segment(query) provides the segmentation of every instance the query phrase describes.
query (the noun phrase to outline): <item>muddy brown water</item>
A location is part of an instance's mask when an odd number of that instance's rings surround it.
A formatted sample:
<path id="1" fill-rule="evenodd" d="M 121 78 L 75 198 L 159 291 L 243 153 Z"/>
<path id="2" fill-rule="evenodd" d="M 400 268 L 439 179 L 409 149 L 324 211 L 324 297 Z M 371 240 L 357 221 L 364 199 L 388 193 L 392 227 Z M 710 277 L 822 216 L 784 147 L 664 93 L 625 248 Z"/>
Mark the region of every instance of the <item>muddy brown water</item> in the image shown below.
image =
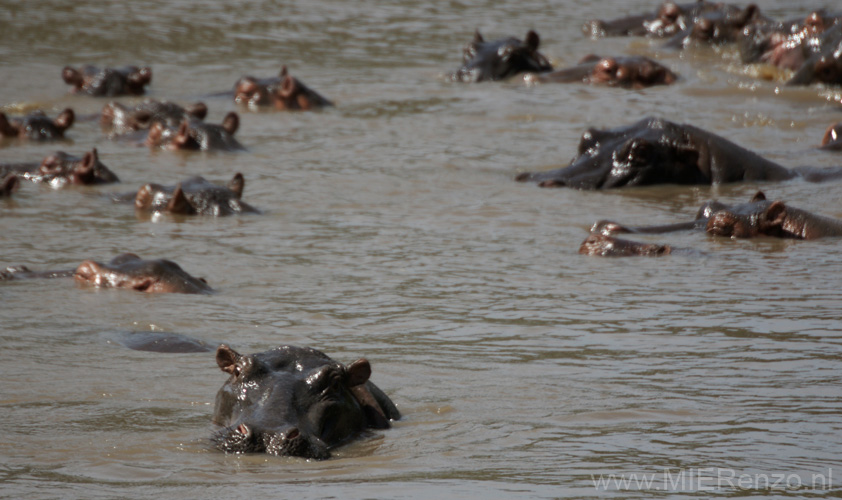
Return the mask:
<path id="1" fill-rule="evenodd" d="M 594 479 L 645 474 L 655 481 L 644 487 L 611 485 L 612 496 L 838 495 L 842 477 L 842 256 L 839 241 L 731 240 L 684 232 L 640 239 L 697 249 L 701 254 L 653 259 L 586 259 L 575 252 L 597 219 L 653 225 L 691 218 L 702 201 L 746 201 L 755 191 L 825 215 L 842 218 L 842 183 L 761 183 L 703 187 L 666 186 L 598 192 L 546 190 L 511 180 L 518 172 L 566 165 L 586 127 L 616 127 L 652 114 L 709 129 L 786 166 L 839 166 L 842 156 L 815 149 L 826 126 L 841 119 L 841 89 L 789 88 L 738 65 L 733 50 L 674 53 L 644 39 L 587 40 L 579 29 L 585 20 L 653 9 L 656 1 L 348 2 L 51 1 L 3 2 L 0 104 L 7 113 L 71 106 L 81 115 L 98 113 L 106 101 L 70 96 L 59 75 L 63 65 L 151 65 L 154 74 L 149 96 L 186 103 L 205 100 L 215 123 L 236 107 L 227 98 L 206 96 L 230 88 L 240 75 L 273 76 L 282 65 L 338 105 L 320 113 L 243 113 L 238 138 L 249 150 L 239 154 L 181 154 L 158 152 L 107 139 L 93 120 L 76 123 L 62 144 L 3 144 L 0 162 L 39 160 L 59 148 L 76 155 L 97 146 L 102 161 L 122 178 L 121 186 L 56 190 L 28 184 L 0 206 L 2 264 L 57 270 L 131 251 L 145 258 L 171 258 L 219 290 L 212 296 L 156 295 L 78 287 L 68 280 L 7 282 L 1 285 L 0 496 L 7 498 L 575 498 L 605 495 Z M 252 352 L 287 343 L 315 347 L 346 363 L 365 355 L 373 364 L 373 377 L 406 416 L 392 428 L 337 449 L 330 461 L 224 455 L 208 446 L 213 397 L 225 379 L 209 353 L 169 354 L 129 350 L 118 340 L 128 331 L 167 331 Z M 646 54 L 662 60 L 682 76 L 675 86 L 642 91 L 555 85 L 525 87 L 516 81 L 475 85 L 445 84 L 440 75 L 458 65 L 461 48 L 477 27 L 489 38 L 539 31 L 544 53 L 558 66 L 573 64 L 585 54 Z M 170 184 L 195 174 L 223 182 L 239 171 L 246 177 L 245 200 L 266 212 L 259 216 L 148 220 L 106 197 L 151 181 Z M 771 0 L 759 6 L 778 19 L 802 16 L 824 2 Z"/>

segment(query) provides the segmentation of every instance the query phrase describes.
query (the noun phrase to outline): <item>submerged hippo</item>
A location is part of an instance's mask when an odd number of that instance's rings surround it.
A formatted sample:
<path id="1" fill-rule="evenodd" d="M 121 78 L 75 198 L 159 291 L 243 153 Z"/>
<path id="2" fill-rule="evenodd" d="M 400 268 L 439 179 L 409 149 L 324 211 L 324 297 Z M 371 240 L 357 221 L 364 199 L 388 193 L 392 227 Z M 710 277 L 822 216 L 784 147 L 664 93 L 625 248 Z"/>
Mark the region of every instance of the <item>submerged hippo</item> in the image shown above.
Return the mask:
<path id="1" fill-rule="evenodd" d="M 59 151 L 48 156 L 39 164 L 0 165 L 0 177 L 9 174 L 34 182 L 45 183 L 55 188 L 60 188 L 66 185 L 93 185 L 119 182 L 118 177 L 100 161 L 95 147 L 81 158 Z"/>
<path id="2" fill-rule="evenodd" d="M 246 149 L 233 137 L 239 126 L 239 116 L 234 112 L 229 112 L 224 118 L 222 124 L 210 124 L 194 119 L 184 119 L 177 128 L 168 126 L 162 122 L 156 121 L 150 127 L 145 143 L 150 148 L 162 148 L 170 150 L 237 151 Z"/>
<path id="3" fill-rule="evenodd" d="M 87 65 L 78 69 L 68 66 L 62 69 L 62 78 L 68 84 L 73 86 L 72 93 L 101 97 L 105 96 L 110 97 L 126 95 L 141 95 L 145 93 L 145 86 L 151 82 L 152 72 L 150 68 L 146 67 L 127 66 L 120 68 L 100 68 L 93 66 Z"/>
<path id="4" fill-rule="evenodd" d="M 13 173 L 9 173 L 4 177 L 0 177 L 0 198 L 7 197 L 11 196 L 12 193 L 18 189 L 20 183 L 17 176 Z"/>
<path id="5" fill-rule="evenodd" d="M 741 58 L 743 63 L 767 63 L 776 67 L 796 71 L 814 54 L 822 51 L 823 33 L 836 22 L 840 19 L 840 14 L 831 14 L 822 9 L 810 13 L 806 18 L 792 20 L 775 23 L 758 23 L 746 27 L 738 41 Z"/>
<path id="6" fill-rule="evenodd" d="M 538 50 L 540 43 L 539 35 L 533 31 L 529 31 L 525 39 L 509 38 L 486 42 L 478 30 L 473 39 L 463 50 L 463 64 L 459 69 L 447 76 L 452 81 L 471 83 L 492 80 L 502 80 L 523 73 L 540 73 L 552 71 L 552 67 L 548 60 Z"/>
<path id="7" fill-rule="evenodd" d="M 213 435 L 212 441 L 219 450 L 230 453 L 266 453 L 271 455 L 323 459 L 330 458 L 330 448 L 343 443 L 369 428 L 380 429 L 390 428 L 390 421 L 400 419 L 400 414 L 392 401 L 370 380 L 371 368 L 367 360 L 361 359 L 347 366 L 337 362 L 316 349 L 284 346 L 256 354 L 242 355 L 224 344 L 217 348 L 216 359 L 219 369 L 231 375 L 216 395 L 213 423 L 222 428 Z"/>
<path id="8" fill-rule="evenodd" d="M 605 85 L 633 89 L 640 89 L 657 85 L 669 85 L 675 82 L 677 78 L 673 72 L 664 66 L 649 58 L 641 56 L 602 57 L 594 55 L 589 55 L 579 61 L 578 65 L 542 74 L 530 73 L 524 76 L 524 80 L 528 83 L 569 83 L 580 82 L 588 84 Z"/>
<path id="9" fill-rule="evenodd" d="M 750 4 L 744 8 L 721 4 L 721 8 L 706 11 L 697 15 L 691 24 L 677 33 L 667 42 L 667 46 L 678 48 L 687 47 L 693 44 L 719 45 L 738 42 L 744 35 L 744 31 L 755 25 L 763 25 L 772 24 L 771 20 L 763 15 L 757 5 Z"/>
<path id="10" fill-rule="evenodd" d="M 578 154 L 567 167 L 543 172 L 518 174 L 515 179 L 520 182 L 533 181 L 544 187 L 567 187 L 592 190 L 667 183 L 678 184 L 716 184 L 743 181 L 777 181 L 800 177 L 815 182 L 842 177 L 842 170 L 802 168 L 791 170 L 766 159 L 719 136 L 687 124 L 679 124 L 651 116 L 631 125 L 607 130 L 591 129 L 584 133 L 579 143 Z"/>
<path id="11" fill-rule="evenodd" d="M 671 37 L 693 26 L 696 20 L 702 15 L 721 11 L 729 12 L 739 8 L 719 2 L 701 1 L 678 4 L 672 1 L 663 2 L 655 12 L 639 14 L 608 20 L 593 20 L 586 23 L 583 27 L 583 32 L 594 38 L 610 36 L 649 36 L 661 38 Z"/>
<path id="12" fill-rule="evenodd" d="M 809 85 L 813 84 L 842 85 L 842 20 L 837 20 L 834 24 L 825 30 L 819 38 L 819 47 L 801 66 L 786 85 Z"/>
<path id="13" fill-rule="evenodd" d="M 55 119 L 51 119 L 42 111 L 36 111 L 29 114 L 24 117 L 10 120 L 5 113 L 0 112 L 0 137 L 9 138 L 17 138 L 35 140 L 52 140 L 63 139 L 65 130 L 72 126 L 74 122 L 75 115 L 72 109 L 66 107 Z"/>
<path id="14" fill-rule="evenodd" d="M 608 257 L 645 256 L 662 256 L 671 254 L 674 248 L 668 245 L 642 243 L 618 238 L 606 234 L 592 233 L 584 240 L 579 249 L 578 253 L 585 255 Z"/>
<path id="15" fill-rule="evenodd" d="M 102 128 L 116 135 L 124 134 L 140 130 L 148 129 L 155 123 L 161 122 L 165 127 L 176 128 L 186 119 L 204 120 L 208 110 L 204 103 L 198 102 L 186 108 L 169 101 L 159 101 L 151 99 L 147 99 L 133 107 L 129 107 L 120 103 L 113 101 L 105 105 L 101 113 L 100 121 Z"/>
<path id="16" fill-rule="evenodd" d="M 210 182 L 199 176 L 191 177 L 174 186 L 165 186 L 158 184 L 146 184 L 139 189 L 135 198 L 135 206 L 137 210 L 149 212 L 156 214 L 167 213 L 185 215 L 202 215 L 223 216 L 244 213 L 259 213 L 258 210 L 241 200 L 245 182 L 244 178 L 241 173 L 236 173 L 227 186 L 221 186 Z"/>
<path id="17" fill-rule="evenodd" d="M 259 107 L 272 107 L 278 110 L 312 110 L 334 105 L 333 103 L 308 87 L 295 78 L 288 74 L 287 66 L 283 66 L 278 77 L 263 78 L 259 79 L 251 76 L 244 76 L 235 83 L 234 90 L 234 102 L 254 108 Z"/>
<path id="18" fill-rule="evenodd" d="M 132 253 L 125 253 L 116 257 L 106 264 L 89 260 L 83 262 L 78 266 L 73 275 L 77 282 L 104 288 L 125 288 L 150 293 L 209 293 L 213 291 L 204 279 L 191 276 L 176 263 L 166 259 L 150 260 L 144 260 Z"/>
<path id="19" fill-rule="evenodd" d="M 690 229 L 698 229 L 714 235 L 741 238 L 764 236 L 792 239 L 812 239 L 842 236 L 842 221 L 818 215 L 793 207 L 787 206 L 783 201 L 769 201 L 763 192 L 758 191 L 747 203 L 729 205 L 714 201 L 707 202 L 700 207 L 693 221 L 657 226 L 629 227 L 609 221 L 598 221 L 592 229 L 593 233 L 607 236 L 618 233 L 662 233 Z"/>
<path id="20" fill-rule="evenodd" d="M 842 121 L 829 126 L 824 135 L 821 144 L 822 149 L 838 151 L 842 151 Z"/>

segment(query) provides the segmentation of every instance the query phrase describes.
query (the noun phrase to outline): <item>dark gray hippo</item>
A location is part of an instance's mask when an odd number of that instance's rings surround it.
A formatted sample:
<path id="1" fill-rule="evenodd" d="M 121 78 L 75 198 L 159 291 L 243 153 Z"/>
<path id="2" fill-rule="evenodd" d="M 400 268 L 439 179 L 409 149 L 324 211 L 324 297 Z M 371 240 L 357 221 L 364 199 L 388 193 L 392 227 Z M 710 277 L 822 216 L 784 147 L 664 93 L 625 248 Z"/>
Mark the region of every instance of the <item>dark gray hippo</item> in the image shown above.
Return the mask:
<path id="1" fill-rule="evenodd" d="M 463 65 L 447 77 L 452 81 L 471 83 L 506 79 L 521 73 L 539 73 L 551 71 L 552 67 L 548 60 L 538 50 L 540 43 L 539 35 L 533 31 L 528 32 L 524 41 L 513 37 L 487 42 L 477 30 L 472 41 L 467 44 L 463 51 Z"/>
<path id="2" fill-rule="evenodd" d="M 204 120 L 208 110 L 206 105 L 200 101 L 185 108 L 173 102 L 147 99 L 132 107 L 113 101 L 105 105 L 101 113 L 100 120 L 101 125 L 104 130 L 114 135 L 121 135 L 140 130 L 147 130 L 155 123 L 161 122 L 165 127 L 176 128 L 180 125 L 182 121 L 191 119 Z"/>
<path id="3" fill-rule="evenodd" d="M 242 104 L 252 108 L 269 107 L 279 110 L 312 110 L 332 106 L 333 103 L 305 85 L 299 80 L 289 74 L 286 66 L 282 66 L 279 76 L 267 78 L 257 78 L 250 76 L 244 76 L 235 83 L 234 90 L 234 101 L 238 104 Z"/>
<path id="4" fill-rule="evenodd" d="M 4 113 L 0 111 L 0 138 L 15 138 L 42 141 L 63 139 L 65 131 L 73 125 L 75 117 L 74 111 L 67 107 L 54 119 L 49 118 L 43 111 L 38 110 L 20 118 L 10 118 Z"/>
<path id="5" fill-rule="evenodd" d="M 552 71 L 548 73 L 529 73 L 524 76 L 525 83 L 582 83 L 596 85 L 602 85 L 632 89 L 640 89 L 658 85 L 669 85 L 675 82 L 677 77 L 670 69 L 651 59 L 643 56 L 630 56 L 602 57 L 595 55 L 589 55 L 584 58 L 575 66 Z"/>
<path id="6" fill-rule="evenodd" d="M 658 9 L 653 12 L 620 17 L 610 20 L 590 20 L 583 27 L 583 32 L 594 38 L 618 36 L 648 36 L 660 38 L 671 37 L 693 26 L 698 18 L 706 14 L 714 14 L 718 12 L 734 12 L 740 8 L 720 2 L 698 1 L 679 4 L 672 1 L 667 1 L 661 4 Z"/>
<path id="7" fill-rule="evenodd" d="M 120 68 L 98 68 L 89 64 L 78 69 L 68 66 L 64 67 L 62 71 L 62 79 L 69 85 L 73 86 L 71 92 L 78 94 L 100 97 L 110 97 L 126 95 L 141 95 L 145 93 L 145 86 L 151 82 L 152 72 L 150 68 L 146 67 L 128 66 Z"/>
<path id="8" fill-rule="evenodd" d="M 817 169 L 806 167 L 791 170 L 766 159 L 719 136 L 688 124 L 679 124 L 659 118 L 649 117 L 628 126 L 602 130 L 591 129 L 584 133 L 579 143 L 578 154 L 567 167 L 543 172 L 526 172 L 515 177 L 520 182 L 537 182 L 540 187 L 568 187 L 585 190 L 590 190 L 659 184 L 717 184 L 744 181 L 778 181 L 801 177 L 808 181 L 818 182 L 842 177 L 842 169 Z"/>
<path id="9" fill-rule="evenodd" d="M 213 292 L 204 279 L 191 276 L 176 263 L 167 259 L 145 260 L 132 253 L 125 253 L 116 257 L 107 263 L 102 263 L 91 260 L 83 261 L 72 274 L 77 283 L 85 284 L 101 288 L 124 288 L 149 293 L 198 293 L 205 294 Z"/>
<path id="10" fill-rule="evenodd" d="M 240 151 L 246 149 L 233 137 L 239 127 L 239 116 L 234 112 L 229 112 L 224 118 L 222 124 L 212 124 L 190 117 L 181 121 L 178 127 L 171 127 L 160 121 L 154 122 L 150 127 L 145 143 L 150 148 L 161 148 L 174 151 Z"/>
<path id="11" fill-rule="evenodd" d="M 599 233 L 592 233 L 584 240 L 579 249 L 578 253 L 584 255 L 606 257 L 619 257 L 640 256 L 657 257 L 667 255 L 673 253 L 673 247 L 667 245 L 644 243 L 623 239 L 617 238 L 613 236 Z"/>
<path id="12" fill-rule="evenodd" d="M 224 344 L 217 348 L 216 359 L 219 368 L 230 376 L 216 396 L 213 423 L 219 427 L 211 441 L 219 450 L 229 453 L 264 453 L 280 456 L 293 456 L 319 460 L 329 458 L 331 448 L 346 442 L 367 429 L 383 429 L 391 427 L 390 421 L 400 419 L 400 414 L 392 401 L 370 380 L 371 366 L 367 360 L 361 359 L 347 366 L 337 362 L 315 349 L 290 346 L 283 346 L 256 354 L 242 355 Z"/>
<path id="13" fill-rule="evenodd" d="M 49 184 L 52 188 L 60 188 L 69 185 L 93 185 L 119 182 L 118 177 L 99 160 L 98 153 L 95 147 L 80 158 L 66 153 L 62 151 L 58 151 L 48 156 L 40 163 L 26 163 L 6 165 L 0 165 L 0 179 L 11 174 L 33 182 Z"/>
<path id="14" fill-rule="evenodd" d="M 138 211 L 156 214 L 166 213 L 184 215 L 200 215 L 223 216 L 245 213 L 259 213 L 259 210 L 240 200 L 246 183 L 241 173 L 236 173 L 226 186 L 221 186 L 210 182 L 199 176 L 191 177 L 174 186 L 165 186 L 158 184 L 146 184 L 139 189 L 134 200 L 135 207 Z"/>

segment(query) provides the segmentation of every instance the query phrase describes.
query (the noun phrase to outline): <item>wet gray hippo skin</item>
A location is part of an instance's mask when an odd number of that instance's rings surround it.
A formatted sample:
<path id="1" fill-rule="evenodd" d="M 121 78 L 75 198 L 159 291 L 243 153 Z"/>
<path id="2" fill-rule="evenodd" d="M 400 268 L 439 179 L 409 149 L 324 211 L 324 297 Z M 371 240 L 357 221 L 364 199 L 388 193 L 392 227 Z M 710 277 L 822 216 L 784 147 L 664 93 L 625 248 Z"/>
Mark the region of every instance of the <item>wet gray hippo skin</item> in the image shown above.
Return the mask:
<path id="1" fill-rule="evenodd" d="M 210 151 L 238 151 L 246 149 L 233 137 L 239 126 L 239 116 L 234 112 L 229 112 L 224 118 L 221 125 L 206 123 L 200 120 L 188 119 L 182 120 L 178 128 L 170 127 L 161 122 L 154 122 L 150 127 L 145 144 L 151 148 L 161 148 L 175 151 L 179 150 Z"/>
<path id="2" fill-rule="evenodd" d="M 218 449 L 230 453 L 264 453 L 281 456 L 292 456 L 315 459 L 330 458 L 330 448 L 345 442 L 368 428 L 381 429 L 390 428 L 390 421 L 400 419 L 400 413 L 390 399 L 370 381 L 371 367 L 367 360 L 361 359 L 347 366 L 337 362 L 316 349 L 284 346 L 256 354 L 242 355 L 223 344 L 217 349 L 216 360 L 219 368 L 230 376 L 216 396 L 213 423 L 221 427 L 211 439 Z"/>
<path id="3" fill-rule="evenodd" d="M 82 262 L 77 268 L 73 275 L 76 282 L 103 288 L 118 288 L 131 289 L 148 293 L 209 293 L 213 291 L 207 284 L 205 280 L 191 276 L 176 263 L 166 259 L 144 260 L 135 254 L 125 253 L 116 257 L 106 264 L 89 260 Z"/>
<path id="4" fill-rule="evenodd" d="M 111 339 L 124 346 L 134 350 L 161 353 L 207 353 L 215 350 L 215 347 L 210 346 L 202 340 L 197 339 L 184 335 L 175 333 L 148 331 L 140 331 L 138 332 L 120 332 L 116 334 L 110 335 Z"/>
<path id="5" fill-rule="evenodd" d="M 467 44 L 463 51 L 463 64 L 459 69 L 447 76 L 452 81 L 471 83 L 493 80 L 502 80 L 523 73 L 539 73 L 551 71 L 552 67 L 548 60 L 538 50 L 540 43 L 539 35 L 533 31 L 528 32 L 525 39 L 509 38 L 492 41 L 485 41 L 482 35 L 477 31 L 472 41 Z"/>
<path id="6" fill-rule="evenodd" d="M 761 14 L 760 10 L 754 3 L 742 8 L 722 4 L 721 8 L 705 12 L 695 17 L 692 23 L 672 37 L 667 43 L 667 47 L 680 48 L 687 47 L 695 43 L 706 44 L 714 44 L 718 45 L 737 42 L 744 36 L 743 32 L 750 26 L 772 24 L 771 20 Z"/>
<path id="7" fill-rule="evenodd" d="M 159 101 L 151 99 L 147 99 L 133 107 L 129 107 L 115 101 L 106 104 L 101 113 L 100 122 L 103 129 L 117 135 L 133 132 L 150 128 L 152 124 L 160 122 L 166 127 L 177 128 L 182 121 L 191 119 L 204 120 L 208 110 L 204 103 L 198 102 L 186 108 L 169 101 Z"/>
<path id="8" fill-rule="evenodd" d="M 333 103 L 308 87 L 289 74 L 286 66 L 283 66 L 278 77 L 263 78 L 259 79 L 251 76 L 245 76 L 236 81 L 234 88 L 234 102 L 254 108 L 261 107 L 271 107 L 278 110 L 312 110 L 334 105 Z"/>
<path id="9" fill-rule="evenodd" d="M 748 203 L 728 205 L 715 201 L 706 202 L 698 211 L 694 221 L 658 226 L 629 227 L 610 221 L 599 221 L 592 228 L 593 233 L 608 236 L 619 233 L 664 233 L 674 231 L 692 229 L 703 230 L 710 234 L 738 238 L 765 236 L 790 239 L 812 239 L 842 236 L 842 221 L 818 215 L 787 205 L 781 201 L 769 201 L 763 192 L 757 192 Z"/>
<path id="10" fill-rule="evenodd" d="M 671 37 L 691 27 L 700 16 L 708 13 L 736 11 L 738 8 L 727 4 L 702 1 L 680 4 L 670 1 L 666 1 L 654 12 L 627 16 L 611 20 L 593 20 L 586 23 L 583 27 L 583 32 L 593 38 L 616 36 L 649 36 L 661 38 Z"/>
<path id="11" fill-rule="evenodd" d="M 778 181 L 801 177 L 807 181 L 818 182 L 842 177 L 842 169 L 818 169 L 803 167 L 791 170 L 768 160 L 721 137 L 693 126 L 650 117 L 628 126 L 605 130 L 591 129 L 584 133 L 578 147 L 578 154 L 567 167 L 543 172 L 529 172 L 516 175 L 516 180 L 522 182 L 536 182 L 542 187 L 566 187 L 589 190 L 670 183 L 675 184 L 717 184 L 744 181 Z"/>
<path id="12" fill-rule="evenodd" d="M 842 85 L 842 20 L 837 20 L 834 24 L 825 30 L 819 39 L 819 50 L 810 56 L 787 83 L 787 85 L 809 85 L 813 84 Z"/>
<path id="13" fill-rule="evenodd" d="M 145 86 L 151 82 L 152 72 L 150 68 L 146 67 L 127 66 L 120 68 L 100 68 L 93 66 L 87 65 L 78 69 L 68 66 L 62 69 L 62 79 L 69 85 L 73 86 L 71 92 L 79 94 L 100 97 L 110 97 L 126 95 L 143 95 L 145 91 Z"/>
<path id="14" fill-rule="evenodd" d="M 24 117 L 9 119 L 5 113 L 0 112 L 0 137 L 7 138 L 16 138 L 34 140 L 52 140 L 63 139 L 65 130 L 73 125 L 75 115 L 72 109 L 66 107 L 55 119 L 51 119 L 42 111 L 36 111 Z"/>
<path id="15" fill-rule="evenodd" d="M 673 252 L 673 248 L 668 245 L 642 243 L 618 238 L 609 235 L 596 233 L 592 233 L 584 240 L 579 249 L 578 253 L 591 256 L 612 257 L 645 256 L 654 257 L 668 255 Z"/>
<path id="16" fill-rule="evenodd" d="M 598 85 L 603 85 L 634 89 L 639 89 L 659 85 L 668 85 L 674 83 L 678 77 L 666 67 L 647 57 L 637 56 L 601 57 L 593 54 L 582 59 L 577 66 L 557 70 L 547 73 L 530 73 L 524 76 L 524 81 L 528 83 L 572 83 L 577 82 Z"/>
<path id="17" fill-rule="evenodd" d="M 157 214 L 165 213 L 185 215 L 201 215 L 224 216 L 245 213 L 259 213 L 258 210 L 241 200 L 245 182 L 242 174 L 236 173 L 227 186 L 221 186 L 210 182 L 199 176 L 191 177 L 174 186 L 165 186 L 157 184 L 146 184 L 139 189 L 135 198 L 135 206 L 137 210 Z"/>
<path id="18" fill-rule="evenodd" d="M 0 165 L 0 179 L 6 175 L 13 175 L 33 182 L 49 184 L 52 188 L 60 188 L 69 185 L 93 185 L 119 182 L 118 177 L 100 161 L 95 147 L 81 158 L 59 151 L 48 156 L 39 164 Z"/>
<path id="19" fill-rule="evenodd" d="M 747 26 L 738 40 L 741 58 L 743 63 L 766 63 L 777 67 L 796 71 L 813 55 L 821 51 L 824 32 L 839 20 L 841 14 L 831 14 L 824 10 L 820 10 L 810 13 L 806 18 L 774 23 L 757 23 Z"/>
<path id="20" fill-rule="evenodd" d="M 821 144 L 821 149 L 836 151 L 842 151 L 842 121 L 829 126 L 824 135 Z"/>
<path id="21" fill-rule="evenodd" d="M 0 175 L 0 198 L 7 197 L 11 196 L 13 192 L 18 189 L 20 183 L 16 174 L 14 173 L 9 173 L 5 175 Z"/>

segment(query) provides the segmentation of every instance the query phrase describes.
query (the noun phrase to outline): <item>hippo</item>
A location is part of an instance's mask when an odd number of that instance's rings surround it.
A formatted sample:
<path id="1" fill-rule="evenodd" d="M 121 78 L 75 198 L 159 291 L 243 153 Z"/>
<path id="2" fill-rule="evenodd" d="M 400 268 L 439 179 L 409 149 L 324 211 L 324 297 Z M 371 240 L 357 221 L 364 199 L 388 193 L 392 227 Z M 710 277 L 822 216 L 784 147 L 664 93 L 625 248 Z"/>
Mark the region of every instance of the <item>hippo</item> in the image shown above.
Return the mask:
<path id="1" fill-rule="evenodd" d="M 236 173 L 227 186 L 220 186 L 210 182 L 199 176 L 191 177 L 174 186 L 165 186 L 157 184 L 147 184 L 141 187 L 136 194 L 134 203 L 137 210 L 156 214 L 167 213 L 185 215 L 201 215 L 224 216 L 242 213 L 259 213 L 258 210 L 241 200 L 245 182 L 242 173 Z"/>
<path id="2" fill-rule="evenodd" d="M 149 148 L 161 148 L 174 151 L 181 150 L 224 151 L 237 151 L 245 149 L 233 136 L 239 127 L 239 116 L 234 112 L 229 112 L 224 118 L 221 125 L 209 124 L 199 120 L 188 118 L 182 120 L 178 127 L 170 127 L 159 121 L 154 122 L 150 127 L 145 143 Z"/>
<path id="3" fill-rule="evenodd" d="M 514 37 L 486 42 L 480 32 L 476 31 L 473 40 L 467 44 L 463 51 L 463 66 L 447 76 L 450 81 L 471 83 L 485 81 L 502 80 L 524 72 L 539 73 L 552 71 L 552 67 L 547 58 L 538 51 L 540 43 L 539 35 L 534 31 L 529 31 L 524 41 Z"/>
<path id="4" fill-rule="evenodd" d="M 789 206 L 780 200 L 768 201 L 763 191 L 759 191 L 746 203 L 729 205 L 714 201 L 707 202 L 700 207 L 693 221 L 657 226 L 628 227 L 609 221 L 599 221 L 592 228 L 592 233 L 608 236 L 619 233 L 655 234 L 690 229 L 703 230 L 709 234 L 737 238 L 745 238 L 766 236 L 789 239 L 812 239 L 842 236 L 842 221 L 815 214 L 804 210 Z"/>
<path id="5" fill-rule="evenodd" d="M 330 449 L 351 439 L 366 429 L 387 429 L 391 421 L 400 419 L 400 413 L 389 397 L 370 381 L 371 367 L 367 360 L 361 359 L 347 366 L 333 360 L 319 350 L 285 345 L 261 353 L 242 355 L 223 343 L 216 350 L 216 360 L 219 368 L 230 376 L 216 395 L 213 422 L 218 428 L 211 440 L 216 448 L 227 453 L 263 453 L 279 456 L 290 456 L 321 460 L 331 457 Z"/>
<path id="6" fill-rule="evenodd" d="M 695 18 L 691 24 L 674 35 L 667 43 L 667 47 L 683 48 L 695 43 L 699 43 L 711 45 L 719 45 L 738 42 L 743 35 L 743 31 L 749 26 L 761 24 L 768 24 L 773 21 L 763 15 L 755 4 L 750 4 L 742 9 L 722 3 L 720 8 L 702 13 Z"/>
<path id="7" fill-rule="evenodd" d="M 161 353 L 205 353 L 214 351 L 215 347 L 210 346 L 204 341 L 181 334 L 155 331 L 134 331 L 132 332 L 120 332 L 109 335 L 109 340 L 134 350 Z"/>
<path id="8" fill-rule="evenodd" d="M 609 235 L 596 233 L 592 233 L 584 240 L 579 249 L 578 253 L 591 256 L 614 257 L 639 256 L 652 256 L 656 257 L 672 254 L 674 248 L 668 245 L 642 243 L 618 238 Z"/>
<path id="9" fill-rule="evenodd" d="M 842 15 L 829 13 L 822 9 L 810 13 L 806 18 L 773 23 L 758 23 L 752 24 L 745 28 L 742 35 L 738 40 L 738 45 L 742 62 L 747 64 L 756 63 L 766 63 L 779 68 L 797 71 L 812 55 L 821 51 L 822 35 L 827 29 L 839 20 Z"/>
<path id="10" fill-rule="evenodd" d="M 584 133 L 579 143 L 578 154 L 567 167 L 543 172 L 527 172 L 517 175 L 515 179 L 520 182 L 532 181 L 543 187 L 569 187 L 582 190 L 590 190 L 669 183 L 691 185 L 717 184 L 744 181 L 780 181 L 799 177 L 811 182 L 819 182 L 842 177 L 842 169 L 815 169 L 804 167 L 791 170 L 766 159 L 719 136 L 688 124 L 679 124 L 650 116 L 631 125 L 606 130 L 590 129 Z"/>
<path id="11" fill-rule="evenodd" d="M 166 127 L 177 128 L 186 119 L 204 120 L 208 110 L 206 105 L 201 102 L 194 103 L 186 108 L 169 101 L 159 101 L 152 99 L 147 99 L 133 107 L 129 107 L 115 101 L 110 102 L 105 105 L 101 113 L 100 123 L 103 129 L 109 131 L 115 135 L 119 135 L 141 130 L 149 129 L 153 123 L 160 122 Z"/>
<path id="12" fill-rule="evenodd" d="M 114 183 L 119 182 L 119 178 L 106 166 L 100 162 L 96 147 L 81 158 L 59 151 L 48 156 L 39 164 L 21 164 L 4 166 L 0 165 L 0 176 L 9 173 L 33 182 L 45 183 L 55 188 L 59 188 L 69 185 L 92 185 Z"/>
<path id="13" fill-rule="evenodd" d="M 739 8 L 722 3 L 699 0 L 699 1 L 683 4 L 678 4 L 671 1 L 663 2 L 655 12 L 622 17 L 612 20 L 590 20 L 583 27 L 583 32 L 593 38 L 597 38 L 613 36 L 649 36 L 659 38 L 671 37 L 691 27 L 700 16 L 710 13 L 735 11 Z"/>
<path id="14" fill-rule="evenodd" d="M 259 79 L 251 76 L 244 76 L 235 83 L 234 90 L 234 102 L 253 108 L 264 107 L 271 107 L 278 110 L 312 110 L 332 106 L 333 103 L 305 85 L 296 78 L 289 75 L 286 66 L 282 66 L 279 76 Z"/>
<path id="15" fill-rule="evenodd" d="M 73 125 L 75 115 L 72 109 L 66 108 L 54 119 L 50 119 L 42 110 L 35 111 L 22 118 L 10 120 L 5 113 L 0 112 L 0 137 L 7 138 L 16 138 L 42 141 L 63 139 L 65 130 Z"/>
<path id="16" fill-rule="evenodd" d="M 17 176 L 13 173 L 9 173 L 3 177 L 0 177 L 0 198 L 7 197 L 11 196 L 19 187 L 20 183 Z"/>
<path id="17" fill-rule="evenodd" d="M 821 144 L 821 149 L 837 151 L 842 151 L 842 122 L 837 122 L 837 123 L 830 125 L 827 129 L 823 137 Z"/>
<path id="18" fill-rule="evenodd" d="M 659 85 L 669 85 L 675 82 L 677 78 L 673 72 L 664 66 L 649 58 L 640 56 L 601 57 L 596 55 L 589 55 L 579 61 L 578 65 L 541 74 L 535 73 L 529 73 L 524 76 L 524 81 L 528 83 L 564 83 L 579 82 L 590 84 L 605 85 L 633 89 L 639 89 Z"/>
<path id="19" fill-rule="evenodd" d="M 152 72 L 149 67 L 128 66 L 120 68 L 98 68 L 89 64 L 78 69 L 68 66 L 62 68 L 62 77 L 65 83 L 73 86 L 72 93 L 98 97 L 111 97 L 127 95 L 144 95 L 146 86 L 151 82 Z"/>
<path id="20" fill-rule="evenodd" d="M 788 86 L 819 84 L 834 85 L 842 85 L 842 20 L 836 20 L 833 25 L 826 29 L 819 38 L 818 50 L 807 59 L 787 83 Z"/>
<path id="21" fill-rule="evenodd" d="M 132 253 L 125 253 L 116 257 L 106 264 L 87 259 L 76 268 L 73 276 L 77 283 L 87 284 L 103 288 L 120 288 L 131 289 L 148 293 L 178 293 L 207 294 L 213 291 L 204 279 L 191 276 L 176 263 L 166 259 L 144 260 Z"/>

